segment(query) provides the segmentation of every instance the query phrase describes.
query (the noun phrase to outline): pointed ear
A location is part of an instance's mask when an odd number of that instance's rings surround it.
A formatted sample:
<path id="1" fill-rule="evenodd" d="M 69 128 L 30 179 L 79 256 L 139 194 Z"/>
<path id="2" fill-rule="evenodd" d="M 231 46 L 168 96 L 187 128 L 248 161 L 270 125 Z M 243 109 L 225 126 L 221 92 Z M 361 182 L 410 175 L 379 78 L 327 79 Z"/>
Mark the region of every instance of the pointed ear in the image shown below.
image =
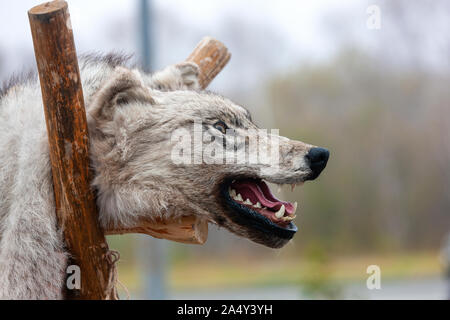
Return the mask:
<path id="1" fill-rule="evenodd" d="M 151 104 L 155 104 L 155 102 L 151 95 L 151 90 L 147 87 L 145 87 L 138 71 L 132 71 L 123 67 L 119 67 L 114 70 L 112 78 L 98 91 L 94 98 L 91 116 L 99 120 L 113 120 L 115 110 L 119 106 L 135 102 L 139 102 Z"/>

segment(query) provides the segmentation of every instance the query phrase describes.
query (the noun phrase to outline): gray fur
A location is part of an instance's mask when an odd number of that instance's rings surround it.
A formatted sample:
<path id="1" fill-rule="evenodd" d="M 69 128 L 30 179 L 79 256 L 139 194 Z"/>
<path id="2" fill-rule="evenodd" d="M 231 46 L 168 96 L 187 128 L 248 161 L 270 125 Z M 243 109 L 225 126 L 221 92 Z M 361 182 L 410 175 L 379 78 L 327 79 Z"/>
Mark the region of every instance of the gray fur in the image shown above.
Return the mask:
<path id="1" fill-rule="evenodd" d="M 216 134 L 211 125 L 218 119 L 228 123 L 239 135 L 255 127 L 247 110 L 222 97 L 211 93 L 198 91 L 198 67 L 190 62 L 173 66 L 153 75 L 123 67 L 125 60 L 112 56 L 101 58 L 90 56 L 80 61 L 91 142 L 91 162 L 96 174 L 92 185 L 98 192 L 99 219 L 103 228 L 110 225 L 133 226 L 140 217 L 174 218 L 194 213 L 235 233 L 261 243 L 267 241 L 251 234 L 248 228 L 233 223 L 228 217 L 220 199 L 219 186 L 229 177 L 259 177 L 275 183 L 298 183 L 304 181 L 310 172 L 304 161 L 304 156 L 312 146 L 279 137 L 281 157 L 279 167 L 251 165 L 175 165 L 170 159 L 173 143 L 170 139 L 173 130 L 191 126 L 194 121 L 201 120 Z M 0 98 L 0 299 L 61 299 L 67 259 L 62 236 L 56 222 L 47 137 L 39 84 L 35 76 L 25 81 L 12 83 Z"/>

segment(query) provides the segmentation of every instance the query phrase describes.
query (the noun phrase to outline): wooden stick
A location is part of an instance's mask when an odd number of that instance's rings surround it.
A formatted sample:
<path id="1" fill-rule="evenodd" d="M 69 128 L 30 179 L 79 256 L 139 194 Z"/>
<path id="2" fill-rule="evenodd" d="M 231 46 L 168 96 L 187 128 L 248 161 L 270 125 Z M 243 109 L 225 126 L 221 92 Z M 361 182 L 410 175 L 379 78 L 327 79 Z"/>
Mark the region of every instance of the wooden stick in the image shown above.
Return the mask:
<path id="1" fill-rule="evenodd" d="M 53 1 L 32 8 L 29 12 L 29 17 L 40 80 L 49 141 L 57 216 L 59 225 L 63 230 L 67 248 L 71 255 L 70 264 L 79 266 L 81 270 L 81 289 L 77 291 L 66 291 L 66 297 L 70 299 L 107 299 L 115 297 L 115 289 L 110 283 L 110 277 L 113 267 L 106 260 L 109 250 L 103 232 L 99 226 L 94 195 L 90 187 L 91 175 L 89 169 L 89 137 L 80 75 L 68 6 L 65 1 Z"/>
<path id="2" fill-rule="evenodd" d="M 172 220 L 166 221 L 162 220 L 156 221 L 147 220 L 142 220 L 136 228 L 112 228 L 109 230 L 105 231 L 107 235 L 113 235 L 135 233 L 147 234 L 156 238 L 169 240 L 189 244 L 203 244 L 206 242 L 208 235 L 208 222 L 193 216 L 182 217 L 180 220 Z"/>
<path id="3" fill-rule="evenodd" d="M 199 66 L 201 71 L 199 79 L 202 88 L 206 89 L 215 77 L 221 72 L 231 59 L 231 54 L 223 43 L 210 37 L 205 37 L 194 50 L 187 60 L 195 63 Z"/>
<path id="4" fill-rule="evenodd" d="M 63 229 L 67 247 L 72 256 L 72 262 L 82 269 L 82 284 L 80 292 L 67 292 L 68 298 L 94 299 L 115 298 L 115 293 L 110 284 L 111 266 L 105 260 L 109 248 L 98 223 L 94 196 L 89 186 L 91 178 L 89 170 L 89 138 L 78 64 L 67 3 L 63 1 L 53 1 L 35 7 L 29 11 L 29 16 L 42 90 L 49 139 L 57 214 L 59 225 Z M 183 218 L 179 221 L 156 221 L 143 220 L 134 228 L 112 228 L 106 231 L 109 234 L 142 233 L 156 237 L 186 243 L 204 244 L 207 238 L 208 226 L 206 221 L 192 216 Z M 197 63 L 201 70 L 200 81 L 202 88 L 206 88 L 217 74 L 225 67 L 231 56 L 223 44 L 211 38 L 205 38 L 187 60 Z"/>
<path id="5" fill-rule="evenodd" d="M 138 222 L 134 228 L 112 227 L 105 231 L 107 235 L 135 233 L 143 233 L 158 238 L 170 240 L 183 243 L 196 244 L 204 244 L 208 236 L 208 222 L 192 216 L 176 221 L 167 220 L 165 221 L 155 221 L 144 219 Z M 213 79 L 220 73 L 230 60 L 231 56 L 226 46 L 222 43 L 210 37 L 205 37 L 194 50 L 187 60 L 187 61 L 196 63 L 200 68 L 200 75 L 199 77 L 201 88 L 206 89 Z"/>

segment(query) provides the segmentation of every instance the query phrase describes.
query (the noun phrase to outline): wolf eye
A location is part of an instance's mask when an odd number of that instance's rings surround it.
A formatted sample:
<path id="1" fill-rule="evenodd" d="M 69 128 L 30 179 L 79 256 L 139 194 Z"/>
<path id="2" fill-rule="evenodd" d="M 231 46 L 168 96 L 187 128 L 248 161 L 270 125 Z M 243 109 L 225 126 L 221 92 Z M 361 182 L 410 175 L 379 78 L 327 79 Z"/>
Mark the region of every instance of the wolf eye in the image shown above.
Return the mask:
<path id="1" fill-rule="evenodd" d="M 226 134 L 226 132 L 228 128 L 228 127 L 224 122 L 220 121 L 214 124 L 214 128 L 220 131 L 221 133 Z"/>

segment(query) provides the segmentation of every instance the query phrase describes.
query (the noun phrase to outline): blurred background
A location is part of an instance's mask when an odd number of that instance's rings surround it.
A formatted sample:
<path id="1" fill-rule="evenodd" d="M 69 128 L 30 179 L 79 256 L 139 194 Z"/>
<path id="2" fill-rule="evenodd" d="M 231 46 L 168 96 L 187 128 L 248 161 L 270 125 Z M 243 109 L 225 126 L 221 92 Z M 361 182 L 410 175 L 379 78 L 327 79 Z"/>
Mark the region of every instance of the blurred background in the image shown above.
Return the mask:
<path id="1" fill-rule="evenodd" d="M 121 282 L 127 287 L 133 299 L 198 299 L 447 299 L 449 291 L 450 239 L 447 235 L 450 229 L 450 2 L 443 0 L 339 1 L 335 0 L 295 1 L 119 0 L 69 1 L 78 53 L 119 51 L 133 54 L 136 61 L 155 70 L 184 60 L 203 36 L 210 35 L 224 42 L 233 54 L 230 64 L 217 78 L 211 89 L 249 108 L 261 128 L 279 128 L 282 135 L 331 149 L 332 156 L 327 169 L 317 182 L 309 183 L 295 191 L 281 190 L 283 197 L 300 203 L 299 232 L 291 244 L 277 251 L 262 247 L 211 226 L 209 240 L 205 246 L 189 246 L 132 235 L 109 238 L 110 246 L 120 252 L 119 273 Z M 5 82 L 12 74 L 36 68 L 26 11 L 43 1 L 23 0 L 0 3 L 0 80 Z M 368 290 L 366 268 L 375 264 L 381 269 L 381 289 Z"/>

